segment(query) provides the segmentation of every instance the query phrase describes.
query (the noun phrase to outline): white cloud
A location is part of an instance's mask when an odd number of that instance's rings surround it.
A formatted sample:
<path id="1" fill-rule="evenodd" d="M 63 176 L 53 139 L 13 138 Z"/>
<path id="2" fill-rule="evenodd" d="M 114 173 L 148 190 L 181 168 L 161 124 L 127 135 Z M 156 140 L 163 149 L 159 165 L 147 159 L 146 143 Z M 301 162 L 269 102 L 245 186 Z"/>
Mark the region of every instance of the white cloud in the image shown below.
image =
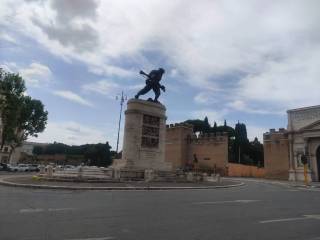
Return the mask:
<path id="1" fill-rule="evenodd" d="M 202 92 L 198 93 L 194 98 L 194 101 L 199 104 L 209 105 L 217 102 L 217 100 L 215 96 L 214 96 L 212 92 Z"/>
<path id="2" fill-rule="evenodd" d="M 93 92 L 98 93 L 104 95 L 109 95 L 110 97 L 111 93 L 114 97 L 115 93 L 115 92 L 119 91 L 121 88 L 118 84 L 108 80 L 102 80 L 95 82 L 86 84 L 82 86 L 82 89 L 88 92 Z"/>
<path id="3" fill-rule="evenodd" d="M 316 65 L 320 60 L 320 46 L 319 46 L 302 53 L 296 53 L 296 56 L 291 56 L 285 59 L 280 62 L 276 61 L 271 61 L 265 64 L 263 71 L 258 73 L 249 75 L 241 80 L 239 84 L 239 90 L 242 98 L 263 102 L 269 102 L 287 108 L 291 108 L 318 104 L 320 101 L 320 95 L 316 87 L 319 81 L 320 70 Z"/>
<path id="4" fill-rule="evenodd" d="M 54 141 L 72 145 L 77 145 L 89 143 L 105 143 L 108 139 L 106 133 L 96 128 L 85 125 L 72 121 L 68 121 L 66 122 L 49 122 L 44 132 L 39 134 L 37 138 L 32 138 L 29 140 L 40 142 L 52 143 Z"/>
<path id="5" fill-rule="evenodd" d="M 86 92 L 90 92 L 97 93 L 108 96 L 109 98 L 113 98 L 117 95 L 121 93 L 121 91 L 126 90 L 126 91 L 137 90 L 141 89 L 145 86 L 141 84 L 131 85 L 120 85 L 111 81 L 112 80 L 101 80 L 96 82 L 85 84 L 81 88 Z"/>
<path id="6" fill-rule="evenodd" d="M 210 124 L 213 125 L 216 121 L 218 125 L 224 123 L 224 117 L 228 114 L 228 110 L 213 111 L 210 109 L 200 109 L 202 110 L 193 111 L 191 115 L 192 115 L 193 118 L 202 119 L 204 119 L 207 115 Z"/>
<path id="7" fill-rule="evenodd" d="M 87 100 L 83 98 L 77 94 L 71 91 L 59 90 L 61 91 L 54 91 L 53 94 L 63 98 L 79 104 L 86 106 L 93 107 L 93 104 Z"/>
<path id="8" fill-rule="evenodd" d="M 2 62 L 4 63 L 0 64 L 0 68 L 1 68 L 8 72 L 17 72 L 18 68 L 17 64 L 14 62 Z"/>
<path id="9" fill-rule="evenodd" d="M 0 66 L 2 68 L 6 71 L 11 72 L 19 73 L 24 80 L 25 80 L 27 87 L 40 87 L 49 83 L 51 79 L 52 75 L 52 72 L 49 67 L 43 64 L 37 62 L 33 62 L 27 67 L 23 67 L 14 62 L 8 62 L 4 61 Z"/>
<path id="10" fill-rule="evenodd" d="M 320 15 L 318 10 L 320 4 L 318 0 L 302 1 L 295 0 L 271 1 L 250 0 L 246 2 L 218 0 L 185 1 L 181 0 L 172 1 L 154 0 L 83 1 L 75 3 L 71 1 L 33 1 L 21 2 L 17 0 L 14 4 L 10 1 L 3 1 L 0 10 L 0 20 L 4 25 L 36 40 L 52 53 L 68 61 L 79 60 L 85 63 L 89 70 L 97 74 L 130 78 L 135 70 L 123 66 L 132 66 L 141 65 L 148 68 L 155 67 L 160 62 L 153 57 L 159 55 L 172 69 L 170 76 L 179 75 L 179 79 L 205 91 L 218 88 L 223 88 L 231 75 L 243 76 L 241 80 L 237 80 L 231 87 L 235 100 L 239 99 L 251 106 L 251 102 L 259 102 L 269 104 L 271 109 L 316 104 L 320 101 L 320 96 L 315 88 L 319 74 L 318 64 L 320 59 L 319 30 Z M 197 101 L 205 101 L 199 95 Z"/>
<path id="11" fill-rule="evenodd" d="M 264 115 L 269 114 L 281 115 L 285 115 L 285 111 L 275 111 L 259 108 L 253 108 L 247 105 L 244 101 L 240 100 L 236 100 L 227 104 L 227 106 L 234 110 L 249 113 L 256 114 L 260 114 Z"/>
<path id="12" fill-rule="evenodd" d="M 10 35 L 6 33 L 2 32 L 0 32 L 0 40 L 4 40 L 11 43 L 16 43 L 16 40 Z"/>
<path id="13" fill-rule="evenodd" d="M 270 130 L 264 127 L 252 125 L 248 124 L 250 125 L 246 125 L 247 131 L 247 135 L 249 140 L 252 141 L 253 141 L 256 136 L 262 144 L 263 140 L 263 133 L 268 132 L 266 131 Z"/>
<path id="14" fill-rule="evenodd" d="M 26 68 L 24 68 L 19 71 L 21 75 L 26 82 L 27 86 L 39 87 L 44 84 L 47 84 L 50 80 L 52 73 L 49 67 L 40 63 L 34 62 L 33 62 Z"/>

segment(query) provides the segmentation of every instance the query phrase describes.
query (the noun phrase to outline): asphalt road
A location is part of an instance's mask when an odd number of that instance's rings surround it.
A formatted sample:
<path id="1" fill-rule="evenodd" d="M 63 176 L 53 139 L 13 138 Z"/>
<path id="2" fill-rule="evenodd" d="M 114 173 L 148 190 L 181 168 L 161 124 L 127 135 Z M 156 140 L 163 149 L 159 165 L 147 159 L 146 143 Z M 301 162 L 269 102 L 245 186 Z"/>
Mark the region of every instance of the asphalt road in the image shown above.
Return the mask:
<path id="1" fill-rule="evenodd" d="M 252 239 L 307 240 L 320 240 L 320 189 L 312 189 L 294 188 L 266 183 L 248 182 L 246 186 L 235 188 L 207 190 L 145 191 L 73 191 L 43 190 L 16 188 L 0 186 L 0 240 L 43 240 L 47 239 L 72 240 L 144 239 L 197 239 L 201 240 L 210 239 L 222 240 L 227 239 L 241 239 L 248 240 Z"/>

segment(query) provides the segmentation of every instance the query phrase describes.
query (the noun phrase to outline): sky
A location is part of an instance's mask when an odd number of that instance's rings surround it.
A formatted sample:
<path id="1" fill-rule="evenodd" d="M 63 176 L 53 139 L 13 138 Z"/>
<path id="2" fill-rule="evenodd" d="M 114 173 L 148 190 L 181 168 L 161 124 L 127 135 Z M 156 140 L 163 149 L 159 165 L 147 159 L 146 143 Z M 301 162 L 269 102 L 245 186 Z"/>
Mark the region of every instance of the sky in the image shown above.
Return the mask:
<path id="1" fill-rule="evenodd" d="M 140 70 L 149 71 L 161 67 L 167 70 L 161 82 L 168 89 L 158 99 L 167 107 L 167 124 L 208 116 L 210 123 L 223 124 L 224 119 L 233 127 L 239 121 L 246 124 L 249 140 L 257 136 L 261 141 L 263 134 L 271 128 L 287 127 L 286 110 L 296 108 L 320 104 L 319 84 L 320 68 L 320 1 L 316 0 L 161 0 L 24 0 L 1 0 L 0 9 L 0 66 L 7 71 L 19 73 L 26 80 L 27 94 L 42 101 L 49 113 L 46 130 L 37 137 L 29 140 L 40 142 L 61 142 L 74 145 L 109 141 L 114 150 L 116 145 L 120 103 L 116 98 L 123 91 L 129 100 L 144 86 L 144 78 L 138 74 Z M 152 91 L 141 98 L 146 99 L 153 96 Z M 122 121 L 120 144 L 122 143 L 123 125 Z"/>

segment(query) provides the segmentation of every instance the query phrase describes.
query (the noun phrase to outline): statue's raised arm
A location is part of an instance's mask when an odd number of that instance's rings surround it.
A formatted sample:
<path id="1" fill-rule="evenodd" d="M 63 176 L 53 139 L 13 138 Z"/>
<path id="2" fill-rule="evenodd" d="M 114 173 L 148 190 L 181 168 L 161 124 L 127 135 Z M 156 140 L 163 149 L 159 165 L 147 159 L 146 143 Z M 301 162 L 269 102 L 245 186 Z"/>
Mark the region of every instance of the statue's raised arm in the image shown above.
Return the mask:
<path id="1" fill-rule="evenodd" d="M 145 76 L 147 77 L 146 82 L 146 86 L 137 93 L 137 95 L 135 95 L 135 98 L 138 99 L 140 95 L 143 95 L 150 91 L 152 88 L 153 92 L 154 90 L 155 96 L 154 100 L 150 99 L 147 100 L 158 102 L 158 99 L 160 95 L 160 89 L 164 91 L 165 91 L 165 86 L 161 85 L 160 82 L 162 77 L 165 72 L 166 71 L 162 68 L 157 69 L 159 70 L 153 70 L 148 74 L 141 70 L 140 73 L 140 74 Z"/>

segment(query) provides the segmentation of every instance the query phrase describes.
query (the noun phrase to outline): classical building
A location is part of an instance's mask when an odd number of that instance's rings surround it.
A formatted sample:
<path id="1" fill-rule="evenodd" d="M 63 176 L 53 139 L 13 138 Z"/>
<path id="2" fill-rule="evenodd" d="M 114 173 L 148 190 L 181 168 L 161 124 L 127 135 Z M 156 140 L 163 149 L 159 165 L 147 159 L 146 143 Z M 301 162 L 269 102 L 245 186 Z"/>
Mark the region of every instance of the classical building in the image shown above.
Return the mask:
<path id="1" fill-rule="evenodd" d="M 303 165 L 301 161 L 301 157 L 303 154 L 307 155 L 309 168 L 308 172 L 308 176 L 314 181 L 320 181 L 320 105 L 310 107 L 288 110 L 288 128 L 289 150 L 289 180 L 304 180 Z"/>
<path id="2" fill-rule="evenodd" d="M 287 130 L 283 129 L 279 129 L 279 132 L 272 129 L 268 132 L 264 134 L 264 155 L 266 174 L 278 178 L 288 179 L 294 181 L 304 181 L 304 167 L 301 158 L 302 155 L 306 155 L 308 160 L 308 166 L 307 175 L 309 180 L 316 181 L 320 181 L 320 106 L 312 106 L 303 108 L 289 110 L 287 111 L 288 117 L 288 126 Z"/>

